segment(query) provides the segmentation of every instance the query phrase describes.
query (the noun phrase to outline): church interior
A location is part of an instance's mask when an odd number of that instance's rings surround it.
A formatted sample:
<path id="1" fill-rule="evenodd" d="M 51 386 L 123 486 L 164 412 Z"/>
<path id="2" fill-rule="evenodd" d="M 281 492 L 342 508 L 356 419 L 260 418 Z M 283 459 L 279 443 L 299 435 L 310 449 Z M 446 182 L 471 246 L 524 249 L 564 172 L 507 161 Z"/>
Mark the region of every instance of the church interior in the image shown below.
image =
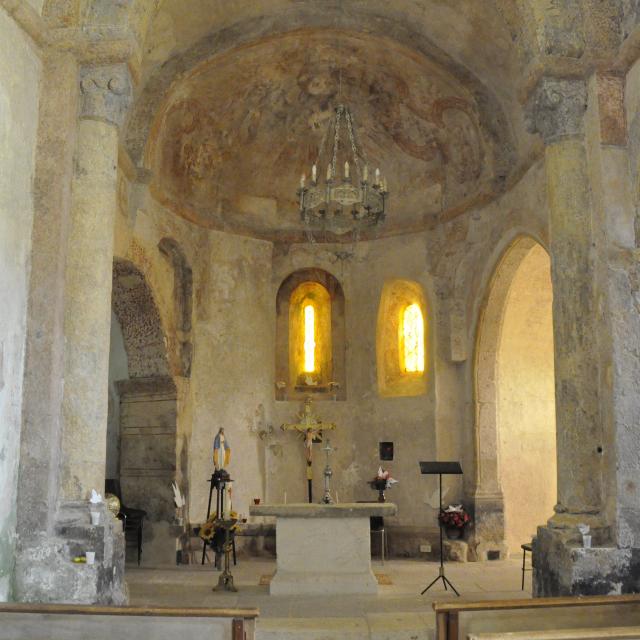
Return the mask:
<path id="1" fill-rule="evenodd" d="M 527 632 L 526 638 L 583 638 L 589 635 L 536 635 L 527 624 L 549 620 L 545 633 L 574 619 L 553 609 L 593 599 L 597 627 L 640 624 L 640 529 L 640 3 L 631 0 L 0 0 L 0 395 L 0 614 L 10 638 L 37 637 L 48 616 L 63 615 L 69 639 L 89 606 L 96 639 L 151 615 L 158 639 L 183 633 L 163 607 L 209 608 L 209 638 L 458 638 L 457 615 L 437 608 L 470 601 L 531 602 L 551 607 L 518 623 L 468 628 L 467 638 L 500 638 L 489 631 Z"/>

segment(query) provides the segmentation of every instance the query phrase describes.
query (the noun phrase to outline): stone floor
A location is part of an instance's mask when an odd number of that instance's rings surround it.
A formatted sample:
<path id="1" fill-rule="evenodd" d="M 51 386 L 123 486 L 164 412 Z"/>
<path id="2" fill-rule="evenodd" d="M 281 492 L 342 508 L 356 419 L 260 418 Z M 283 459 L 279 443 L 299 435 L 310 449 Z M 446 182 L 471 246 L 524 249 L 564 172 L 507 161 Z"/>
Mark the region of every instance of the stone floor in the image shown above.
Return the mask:
<path id="1" fill-rule="evenodd" d="M 258 607 L 261 611 L 257 634 L 257 640 L 287 640 L 291 639 L 316 640 L 335 639 L 418 640 L 433 638 L 434 620 L 431 605 L 435 600 L 448 600 L 456 597 L 438 584 L 422 597 L 419 592 L 438 574 L 438 563 L 413 560 L 391 560 L 382 565 L 378 562 L 373 563 L 374 572 L 388 574 L 393 584 L 380 587 L 378 596 L 305 597 L 269 596 L 268 586 L 259 586 L 260 577 L 275 572 L 275 561 L 259 559 L 239 560 L 238 565 L 232 569 L 238 593 L 214 592 L 210 589 L 217 583 L 218 573 L 210 565 L 157 568 L 126 567 L 131 605 L 185 606 L 196 607 Z M 464 598 L 469 600 L 530 597 L 531 573 L 526 573 L 525 592 L 521 591 L 521 563 L 515 560 L 480 563 L 447 563 L 445 573 Z"/>

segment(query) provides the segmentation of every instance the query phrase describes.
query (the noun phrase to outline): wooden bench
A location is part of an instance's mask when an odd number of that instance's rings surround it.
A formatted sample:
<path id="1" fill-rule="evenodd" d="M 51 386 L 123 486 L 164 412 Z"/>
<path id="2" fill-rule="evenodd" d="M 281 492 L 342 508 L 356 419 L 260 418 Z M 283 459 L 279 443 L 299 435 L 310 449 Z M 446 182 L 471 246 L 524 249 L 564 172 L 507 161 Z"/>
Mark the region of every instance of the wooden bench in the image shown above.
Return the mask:
<path id="1" fill-rule="evenodd" d="M 156 640 L 174 640 L 178 638 L 197 638 L 201 640 L 255 640 L 255 621 L 259 614 L 258 609 L 171 608 L 167 607 L 112 607 L 106 606 L 13 603 L 0 603 L 0 640 L 48 640 L 52 638 L 63 638 L 67 640 L 116 640 L 138 638 L 146 638 Z"/>
<path id="2" fill-rule="evenodd" d="M 537 631 L 515 632 L 470 634 L 467 640 L 640 640 L 640 627 L 634 626 L 632 627 L 613 627 L 594 629 L 573 629 L 550 631 Z"/>
<path id="3" fill-rule="evenodd" d="M 525 630 L 538 632 L 589 626 L 593 628 L 620 627 L 621 621 L 628 622 L 628 627 L 640 625 L 640 594 L 629 595 L 544 598 L 504 600 L 437 602 L 432 605 L 436 615 L 436 640 L 458 640 L 475 634 L 483 639 L 489 637 L 479 635 L 499 632 L 503 633 L 502 637 L 507 638 L 506 632 L 519 632 Z M 530 632 L 526 637 L 533 637 Z"/>

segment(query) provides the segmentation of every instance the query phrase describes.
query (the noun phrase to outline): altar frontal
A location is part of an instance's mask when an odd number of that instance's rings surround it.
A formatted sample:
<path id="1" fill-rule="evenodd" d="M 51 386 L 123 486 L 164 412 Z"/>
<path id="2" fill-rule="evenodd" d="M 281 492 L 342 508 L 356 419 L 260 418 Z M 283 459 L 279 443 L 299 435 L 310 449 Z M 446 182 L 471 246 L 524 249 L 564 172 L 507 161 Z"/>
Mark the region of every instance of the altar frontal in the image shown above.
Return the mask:
<path id="1" fill-rule="evenodd" d="M 250 507 L 250 515 L 255 516 L 276 516 L 276 536 L 277 570 L 269 588 L 272 595 L 376 594 L 379 587 L 371 567 L 370 528 L 370 516 L 389 517 L 397 513 L 396 504 L 384 503 L 302 504 L 255 505 Z"/>

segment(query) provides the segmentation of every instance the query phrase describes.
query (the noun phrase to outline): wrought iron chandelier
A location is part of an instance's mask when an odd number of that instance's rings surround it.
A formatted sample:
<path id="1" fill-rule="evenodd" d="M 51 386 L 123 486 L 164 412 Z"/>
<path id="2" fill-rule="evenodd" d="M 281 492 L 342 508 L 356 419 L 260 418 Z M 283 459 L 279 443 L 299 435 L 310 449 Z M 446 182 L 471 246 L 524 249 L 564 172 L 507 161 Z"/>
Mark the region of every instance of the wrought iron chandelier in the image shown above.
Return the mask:
<path id="1" fill-rule="evenodd" d="M 385 218 L 385 206 L 388 195 L 386 179 L 381 175 L 379 168 L 375 169 L 372 180 L 370 180 L 369 169 L 363 150 L 358 147 L 354 134 L 352 114 L 346 105 L 339 104 L 324 134 L 315 162 L 312 166 L 309 184 L 305 174 L 302 175 L 298 192 L 301 218 L 310 241 L 314 241 L 313 230 L 324 230 L 340 235 L 351 232 L 356 240 L 361 229 L 381 224 Z M 321 161 L 327 161 L 326 176 L 324 181 L 318 178 L 318 168 Z M 324 157 L 327 141 L 333 137 L 333 146 L 330 159 Z M 349 145 L 343 144 L 343 126 L 346 132 Z"/>

